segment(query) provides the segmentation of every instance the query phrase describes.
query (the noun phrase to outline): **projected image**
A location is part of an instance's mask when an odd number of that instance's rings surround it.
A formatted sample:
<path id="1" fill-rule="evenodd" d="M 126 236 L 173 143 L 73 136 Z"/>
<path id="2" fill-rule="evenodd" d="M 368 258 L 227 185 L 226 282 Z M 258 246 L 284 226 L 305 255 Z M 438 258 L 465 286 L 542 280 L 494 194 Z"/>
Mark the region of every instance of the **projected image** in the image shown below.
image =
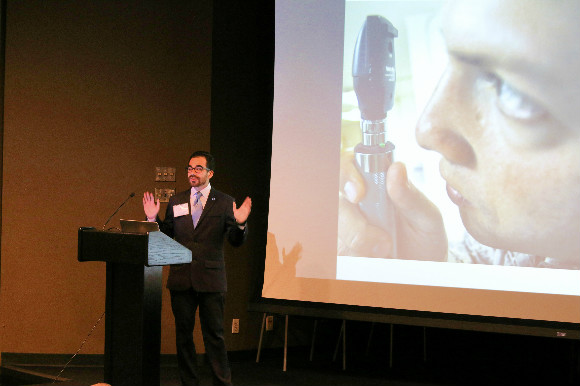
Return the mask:
<path id="1" fill-rule="evenodd" d="M 580 2 L 543 0 L 475 1 L 393 1 L 277 0 L 272 149 L 267 245 L 262 296 L 268 298 L 447 313 L 579 322 L 580 316 L 580 126 L 576 121 L 580 92 L 580 82 L 575 70 L 580 67 L 580 25 L 573 16 L 580 14 Z"/>
<path id="2" fill-rule="evenodd" d="M 442 2 L 347 2 L 345 16 L 338 240 L 338 257 L 347 257 L 348 267 L 352 267 L 357 257 L 579 270 L 580 264 L 580 133 L 576 119 L 580 86 L 574 74 L 580 63 L 580 48 L 576 40 L 580 30 L 573 16 L 580 12 L 580 4 L 572 1 L 527 3 L 523 8 L 519 2 L 459 1 L 446 5 Z"/>

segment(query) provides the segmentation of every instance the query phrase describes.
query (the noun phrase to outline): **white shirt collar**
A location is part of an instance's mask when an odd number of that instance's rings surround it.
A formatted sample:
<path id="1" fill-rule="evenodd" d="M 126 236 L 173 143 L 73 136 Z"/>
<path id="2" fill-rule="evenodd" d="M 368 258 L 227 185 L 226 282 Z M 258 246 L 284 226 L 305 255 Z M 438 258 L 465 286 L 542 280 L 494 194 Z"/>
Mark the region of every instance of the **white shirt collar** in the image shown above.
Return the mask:
<path id="1" fill-rule="evenodd" d="M 209 182 L 208 184 L 205 188 L 201 189 L 202 196 L 201 199 L 202 205 L 205 206 L 205 204 L 209 196 L 211 189 L 211 185 Z M 195 194 L 196 194 L 197 190 L 193 187 L 192 186 L 190 195 L 190 199 L 193 202 Z"/>

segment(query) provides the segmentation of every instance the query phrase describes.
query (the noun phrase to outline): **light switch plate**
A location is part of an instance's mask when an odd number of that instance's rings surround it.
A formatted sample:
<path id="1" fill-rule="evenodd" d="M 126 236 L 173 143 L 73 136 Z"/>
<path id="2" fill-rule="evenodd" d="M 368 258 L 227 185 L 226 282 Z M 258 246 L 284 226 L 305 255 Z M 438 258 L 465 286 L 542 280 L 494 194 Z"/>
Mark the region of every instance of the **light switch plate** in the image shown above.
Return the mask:
<path id="1" fill-rule="evenodd" d="M 176 168 L 174 167 L 156 167 L 155 170 L 155 181 L 158 182 L 175 182 L 176 180 Z"/>
<path id="2" fill-rule="evenodd" d="M 174 195 L 175 195 L 175 189 L 165 189 L 155 188 L 155 201 L 159 200 L 161 202 L 169 202 L 169 198 Z"/>

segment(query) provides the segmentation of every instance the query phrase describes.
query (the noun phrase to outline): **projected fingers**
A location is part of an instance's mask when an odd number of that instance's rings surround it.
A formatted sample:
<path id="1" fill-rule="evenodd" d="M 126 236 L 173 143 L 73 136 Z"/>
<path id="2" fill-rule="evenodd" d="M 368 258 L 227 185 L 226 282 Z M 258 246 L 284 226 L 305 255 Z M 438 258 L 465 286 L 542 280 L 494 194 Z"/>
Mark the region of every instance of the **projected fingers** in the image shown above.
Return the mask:
<path id="1" fill-rule="evenodd" d="M 356 204 L 364 197 L 365 191 L 365 185 L 362 177 L 356 168 L 354 162 L 354 154 L 351 152 L 344 152 L 341 154 L 340 177 L 340 184 L 343 194 L 351 203 Z"/>
<path id="2" fill-rule="evenodd" d="M 441 214 L 438 208 L 408 180 L 406 168 L 404 164 L 396 161 L 390 168 L 387 174 L 387 191 L 396 209 L 398 220 L 398 252 L 401 258 L 420 260 L 444 260 L 447 255 L 448 242 Z"/>
<path id="3" fill-rule="evenodd" d="M 369 224 L 356 205 L 352 204 L 342 197 L 339 202 L 338 246 L 338 255 L 345 256 L 360 256 L 378 258 L 392 258 L 393 246 L 391 235 L 379 228 Z"/>

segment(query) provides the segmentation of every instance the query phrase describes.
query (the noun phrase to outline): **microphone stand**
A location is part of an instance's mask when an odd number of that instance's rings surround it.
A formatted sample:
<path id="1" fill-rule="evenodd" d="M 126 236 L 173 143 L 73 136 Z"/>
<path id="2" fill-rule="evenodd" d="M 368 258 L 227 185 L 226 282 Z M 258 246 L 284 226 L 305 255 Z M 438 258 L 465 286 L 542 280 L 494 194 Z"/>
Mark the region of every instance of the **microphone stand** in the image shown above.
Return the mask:
<path id="1" fill-rule="evenodd" d="M 128 200 L 135 196 L 135 194 L 133 191 L 113 213 L 107 220 L 104 224 L 102 228 L 104 231 L 105 229 L 105 227 L 116 213 L 125 205 Z"/>

